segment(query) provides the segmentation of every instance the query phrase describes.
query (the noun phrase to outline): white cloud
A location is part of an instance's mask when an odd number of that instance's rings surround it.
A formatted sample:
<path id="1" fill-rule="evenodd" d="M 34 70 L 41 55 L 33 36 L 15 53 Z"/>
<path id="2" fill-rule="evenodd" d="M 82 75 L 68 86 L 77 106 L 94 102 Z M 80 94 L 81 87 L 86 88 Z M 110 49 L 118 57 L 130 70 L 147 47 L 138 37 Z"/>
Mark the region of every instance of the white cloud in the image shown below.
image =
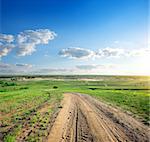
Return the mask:
<path id="1" fill-rule="evenodd" d="M 42 44 L 48 44 L 50 40 L 52 40 L 56 37 L 56 33 L 51 31 L 48 29 L 40 29 L 36 30 L 27 30 L 18 34 L 17 39 L 17 47 L 19 48 L 18 55 L 21 56 L 30 55 L 34 52 L 36 51 L 36 46 Z"/>
<path id="2" fill-rule="evenodd" d="M 12 44 L 5 44 L 5 45 L 0 43 L 0 58 L 7 55 L 15 46 Z"/>
<path id="3" fill-rule="evenodd" d="M 0 34 L 0 58 L 7 55 L 15 46 L 14 44 L 11 43 L 14 41 L 14 36 L 10 35 L 2 34 Z"/>
<path id="4" fill-rule="evenodd" d="M 81 74 L 86 74 L 109 75 L 129 75 L 133 74 L 140 75 L 144 75 L 148 74 L 149 76 L 149 70 L 143 70 L 143 66 L 138 64 L 140 63 L 139 62 L 136 64 L 98 64 L 84 64 L 78 65 L 68 68 L 57 68 L 49 67 L 45 68 L 29 65 L 31 64 L 25 64 L 21 63 L 13 64 L 0 63 L 0 75 L 6 75 L 29 74 L 35 75 L 37 74 L 50 75 L 54 75 L 71 74 L 69 75 L 74 74 L 78 75 Z"/>
<path id="5" fill-rule="evenodd" d="M 0 35 L 0 42 L 5 42 L 10 43 L 14 41 L 14 36 L 13 35 L 1 34 Z"/>
<path id="6" fill-rule="evenodd" d="M 0 63 L 0 69 L 4 68 L 5 69 L 10 67 L 10 64 L 2 63 Z"/>
<path id="7" fill-rule="evenodd" d="M 15 45 L 11 43 L 14 41 L 14 37 L 12 35 L 0 34 L 0 58 L 7 55 L 15 46 Z"/>
<path id="8" fill-rule="evenodd" d="M 80 70 L 86 70 L 84 71 L 88 70 L 90 71 L 93 70 L 100 70 L 107 69 L 111 69 L 116 67 L 116 65 L 112 64 L 104 64 L 106 65 L 100 64 L 85 64 L 81 65 L 77 65 L 76 68 Z"/>
<path id="9" fill-rule="evenodd" d="M 125 52 L 124 49 L 117 48 L 113 48 L 107 47 L 108 48 L 101 49 L 100 48 L 98 52 L 96 52 L 96 57 L 105 57 L 103 58 L 112 57 L 119 57 L 123 55 L 124 55 Z"/>
<path id="10" fill-rule="evenodd" d="M 34 65 L 30 64 L 20 63 L 13 64 L 9 64 L 0 62 L 0 68 L 4 68 L 2 69 L 7 68 L 25 68 L 23 67 L 28 68 L 30 68 Z"/>
<path id="11" fill-rule="evenodd" d="M 57 36 L 55 32 L 51 31 L 48 29 L 39 29 L 35 30 L 25 30 L 24 32 L 20 32 L 15 38 L 13 35 L 5 34 L 0 34 L 0 57 L 5 56 L 15 47 L 16 47 L 18 51 L 18 55 L 21 56 L 31 55 L 32 53 L 36 51 L 36 49 L 37 45 L 44 44 L 48 44 L 50 40 L 52 40 Z"/>
<path id="12" fill-rule="evenodd" d="M 90 58 L 94 56 L 94 52 L 88 49 L 81 48 L 77 47 L 71 47 L 73 48 L 62 49 L 59 53 L 60 56 L 67 57 L 75 59 L 86 59 Z"/>
<path id="13" fill-rule="evenodd" d="M 5 75 L 9 74 L 7 75 L 22 74 L 68 74 L 74 71 L 74 69 L 68 68 L 45 68 L 34 66 L 31 64 L 19 63 L 13 64 L 9 64 L 0 62 L 0 75 Z"/>
<path id="14" fill-rule="evenodd" d="M 3 63 L 1 61 L 0 66 L 0 74 L 15 74 L 20 73 L 18 74 L 26 73 L 30 73 L 28 72 L 32 71 L 32 65 L 30 64 L 19 63 L 15 64 L 11 64 Z"/>
<path id="15" fill-rule="evenodd" d="M 74 69 L 64 68 L 39 68 L 41 69 L 37 69 L 32 72 L 35 74 L 68 74 L 74 71 L 72 70 Z"/>
<path id="16" fill-rule="evenodd" d="M 89 65 L 77 65 L 76 68 L 78 69 L 85 70 L 89 70 L 93 69 L 102 68 L 104 67 L 104 65 L 100 65 L 90 64 L 91 65 L 87 64 Z"/>
<path id="17" fill-rule="evenodd" d="M 150 48 L 142 48 L 138 49 L 135 49 L 127 52 L 128 57 L 129 56 L 131 56 L 135 57 L 136 56 L 140 57 L 144 56 L 142 57 L 146 56 L 150 56 Z"/>
<path id="18" fill-rule="evenodd" d="M 30 64 L 28 64 L 20 63 L 16 63 L 15 66 L 20 67 L 25 67 L 30 68 L 34 66 Z"/>
<path id="19" fill-rule="evenodd" d="M 96 52 L 91 50 L 77 47 L 72 48 L 62 49 L 59 53 L 60 56 L 67 57 L 75 59 L 81 59 L 94 58 L 99 57 L 97 58 L 103 57 L 101 58 L 115 57 L 119 57 L 123 55 L 124 53 L 124 49 L 116 48 L 108 48 L 98 49 L 100 50 Z"/>
<path id="20" fill-rule="evenodd" d="M 150 55 L 150 49 L 148 48 L 143 48 L 131 49 L 115 48 L 111 48 L 109 47 L 100 49 L 97 51 L 96 52 L 88 49 L 86 49 L 75 47 L 77 48 L 72 48 L 62 49 L 59 53 L 60 56 L 67 57 L 75 59 L 83 59 L 92 58 L 90 59 L 97 58 L 105 58 L 103 59 L 109 58 L 113 58 L 130 57 L 141 57 L 139 56 L 143 57 L 149 55 Z"/>

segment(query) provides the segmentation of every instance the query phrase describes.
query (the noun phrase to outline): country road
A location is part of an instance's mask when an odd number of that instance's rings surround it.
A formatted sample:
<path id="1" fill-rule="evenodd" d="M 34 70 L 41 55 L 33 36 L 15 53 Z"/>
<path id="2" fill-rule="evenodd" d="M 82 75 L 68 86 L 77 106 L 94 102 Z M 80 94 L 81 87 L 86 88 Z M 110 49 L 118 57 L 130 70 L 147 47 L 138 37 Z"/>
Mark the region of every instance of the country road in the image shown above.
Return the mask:
<path id="1" fill-rule="evenodd" d="M 148 134 L 148 127 L 143 125 L 143 124 L 138 121 L 131 116 L 123 112 L 119 109 L 115 108 L 97 100 L 88 95 L 81 94 L 77 93 L 65 93 L 64 98 L 62 102 L 62 108 L 59 113 L 50 131 L 48 138 L 48 142 L 125 142 L 125 141 L 129 142 L 133 141 L 134 142 L 147 142 L 149 141 Z"/>

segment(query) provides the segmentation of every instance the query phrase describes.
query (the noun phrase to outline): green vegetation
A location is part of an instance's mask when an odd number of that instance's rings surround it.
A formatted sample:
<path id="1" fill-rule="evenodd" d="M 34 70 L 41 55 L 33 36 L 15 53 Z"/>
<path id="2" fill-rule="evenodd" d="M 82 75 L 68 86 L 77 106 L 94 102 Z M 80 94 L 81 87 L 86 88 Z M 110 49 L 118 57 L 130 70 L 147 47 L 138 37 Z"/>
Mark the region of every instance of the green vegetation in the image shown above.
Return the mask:
<path id="1" fill-rule="evenodd" d="M 30 77 L 29 75 L 25 81 L 22 80 L 23 77 L 14 77 L 11 79 L 2 78 L 0 82 L 0 115 L 1 113 L 0 121 L 1 119 L 0 126 L 1 126 L 0 131 L 4 136 L 3 138 L 5 142 L 13 142 L 17 138 L 22 138 L 24 129 L 32 130 L 29 135 L 26 139 L 26 141 L 42 141 L 42 138 L 47 136 L 50 125 L 52 114 L 56 113 L 60 108 L 61 110 L 60 101 L 62 100 L 64 92 L 78 92 L 88 94 L 94 97 L 111 105 L 118 106 L 127 111 L 132 112 L 134 116 L 139 118 L 145 124 L 149 124 L 149 107 L 150 103 L 149 99 L 150 95 L 150 90 L 149 81 L 150 77 L 116 76 L 68 76 L 70 77 L 63 76 L 59 76 L 56 78 L 60 80 L 47 80 L 45 76 L 43 80 L 36 80 L 36 77 Z M 49 78 L 54 78 L 53 76 Z"/>
<path id="2" fill-rule="evenodd" d="M 44 126 L 39 128 L 43 129 L 41 133 L 45 133 L 43 128 L 43 127 L 48 128 L 48 124 L 50 120 L 52 113 L 58 111 L 60 102 L 63 97 L 62 93 L 58 90 L 57 93 L 53 87 L 54 86 L 51 86 L 49 81 L 24 81 L 26 82 L 20 81 L 11 81 L 1 80 L 0 89 L 0 118 L 1 122 L 0 123 L 0 131 L 4 136 L 4 141 L 9 142 L 9 141 L 13 142 L 15 138 L 20 136 L 20 133 L 24 127 L 27 127 L 27 129 L 32 129 L 35 127 L 40 127 L 37 125 L 42 125 L 44 122 Z M 31 135 L 37 139 L 35 136 L 38 133 L 32 132 Z M 6 85 L 3 84 L 8 84 Z"/>
<path id="3" fill-rule="evenodd" d="M 4 141 L 9 142 L 15 142 L 15 137 L 10 135 L 7 135 L 4 139 Z"/>

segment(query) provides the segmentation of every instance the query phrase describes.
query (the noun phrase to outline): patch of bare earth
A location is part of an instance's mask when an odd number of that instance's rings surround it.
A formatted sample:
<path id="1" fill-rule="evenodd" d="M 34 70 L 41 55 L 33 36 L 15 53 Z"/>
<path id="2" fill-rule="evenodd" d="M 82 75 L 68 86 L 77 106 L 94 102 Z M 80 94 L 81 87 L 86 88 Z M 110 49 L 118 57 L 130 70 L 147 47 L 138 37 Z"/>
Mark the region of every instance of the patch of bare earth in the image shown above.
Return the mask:
<path id="1" fill-rule="evenodd" d="M 123 112 L 120 111 L 120 110 L 107 105 L 93 98 L 88 95 L 85 95 L 77 93 L 68 93 L 64 94 L 64 99 L 62 103 L 62 108 L 59 113 L 49 133 L 48 139 L 48 142 L 125 142 L 125 141 L 129 142 L 133 141 L 134 142 L 147 142 L 149 141 L 148 132 L 148 127 L 139 122 L 127 114 Z"/>
<path id="2" fill-rule="evenodd" d="M 20 133 L 18 134 L 16 139 L 20 142 L 21 141 L 32 141 L 27 139 L 30 137 L 36 137 L 38 138 L 33 140 L 35 141 L 40 141 L 45 140 L 46 135 L 47 137 L 48 132 L 47 132 L 51 127 L 51 126 L 53 123 L 57 115 L 59 110 L 55 111 L 52 115 L 49 111 L 51 109 L 53 109 L 57 107 L 57 104 L 53 103 L 55 104 L 52 104 L 46 103 L 40 107 L 36 112 L 36 113 L 27 118 L 27 119 L 23 125 L 21 131 L 20 129 Z M 35 117 L 37 113 L 41 116 L 37 116 L 37 118 L 36 122 L 32 123 L 34 115 Z M 44 120 L 44 118 L 47 118 L 47 120 Z"/>

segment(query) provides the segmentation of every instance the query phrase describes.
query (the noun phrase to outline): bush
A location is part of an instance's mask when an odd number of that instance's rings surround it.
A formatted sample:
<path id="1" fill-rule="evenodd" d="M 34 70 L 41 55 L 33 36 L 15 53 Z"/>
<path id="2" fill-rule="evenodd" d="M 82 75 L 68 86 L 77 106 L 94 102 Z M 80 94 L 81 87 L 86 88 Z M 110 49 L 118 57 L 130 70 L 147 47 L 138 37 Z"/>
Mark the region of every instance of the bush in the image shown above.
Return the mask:
<path id="1" fill-rule="evenodd" d="M 57 86 L 53 86 L 54 90 L 55 89 L 59 88 Z"/>
<path id="2" fill-rule="evenodd" d="M 16 141 L 14 136 L 10 135 L 8 135 L 4 138 L 4 142 L 15 142 Z"/>
<path id="3" fill-rule="evenodd" d="M 20 90 L 29 89 L 29 87 L 21 87 Z"/>
<path id="4" fill-rule="evenodd" d="M 0 80 L 0 84 L 3 84 L 4 82 Z"/>
<path id="5" fill-rule="evenodd" d="M 2 87 L 11 86 L 16 86 L 17 84 L 13 82 L 3 82 Z"/>

